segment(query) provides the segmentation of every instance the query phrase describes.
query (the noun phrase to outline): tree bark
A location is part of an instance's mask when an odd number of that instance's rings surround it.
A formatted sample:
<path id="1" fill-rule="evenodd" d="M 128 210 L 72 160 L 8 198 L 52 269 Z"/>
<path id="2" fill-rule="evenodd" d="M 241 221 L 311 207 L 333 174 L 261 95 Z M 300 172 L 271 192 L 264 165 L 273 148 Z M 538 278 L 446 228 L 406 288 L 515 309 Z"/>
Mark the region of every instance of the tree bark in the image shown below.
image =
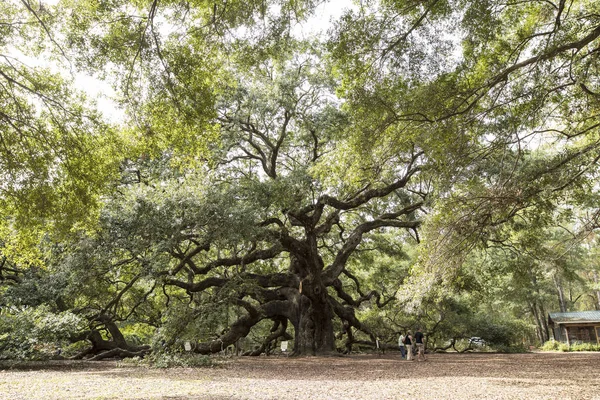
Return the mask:
<path id="1" fill-rule="evenodd" d="M 120 348 L 115 348 L 110 350 L 100 353 L 89 359 L 91 361 L 97 361 L 108 358 L 115 357 L 123 358 L 136 357 L 136 356 L 141 357 L 145 355 L 149 350 L 132 351 Z"/>
<path id="2" fill-rule="evenodd" d="M 100 333 L 100 332 L 94 329 L 87 335 L 87 339 L 92 343 L 92 347 L 73 357 L 73 359 L 80 359 L 90 355 L 95 355 L 89 359 L 93 361 L 113 357 L 127 357 L 142 356 L 150 351 L 150 346 L 138 346 L 128 344 L 119 329 L 116 323 L 106 318 L 102 317 L 103 322 L 113 340 L 105 340 Z"/>
<path id="3" fill-rule="evenodd" d="M 452 347 L 455 351 L 456 350 L 455 346 L 456 340 L 456 338 L 452 338 L 450 342 L 447 346 L 443 347 L 436 347 L 432 350 L 435 352 L 444 352 L 450 348 Z"/>
<path id="4" fill-rule="evenodd" d="M 298 317 L 295 326 L 295 336 L 294 355 L 309 355 L 328 354 L 333 352 L 335 344 L 333 325 L 333 313 L 330 305 L 328 299 L 327 289 L 318 276 L 309 276 L 301 281 L 301 286 L 299 287 L 300 299 L 297 309 Z"/>
<path id="5" fill-rule="evenodd" d="M 530 303 L 530 310 L 535 320 L 536 324 L 536 331 L 538 338 L 539 339 L 541 343 L 545 343 L 544 336 L 543 332 L 544 332 L 542 325 L 537 308 L 535 303 L 533 302 L 534 303 Z"/>
<path id="6" fill-rule="evenodd" d="M 249 307 L 248 306 L 249 315 L 244 315 L 232 324 L 229 330 L 217 339 L 209 342 L 200 343 L 194 351 L 201 354 L 210 354 L 219 352 L 231 345 L 235 344 L 240 338 L 247 336 L 253 326 L 261 320 L 262 316 L 257 312 Z"/>
<path id="7" fill-rule="evenodd" d="M 544 340 L 542 343 L 544 343 L 550 339 L 550 334 L 548 325 L 548 321 L 546 317 L 547 315 L 546 311 L 542 303 L 540 302 L 539 306 L 540 310 L 540 318 L 542 323 Z"/>
<path id="8" fill-rule="evenodd" d="M 287 326 L 287 319 L 280 319 L 275 320 L 273 328 L 271 329 L 271 333 L 263 342 L 261 346 L 257 349 L 245 352 L 242 356 L 259 356 L 263 353 L 269 355 L 269 351 L 271 343 L 281 337 L 284 340 L 290 340 L 293 338 L 286 332 Z"/>
<path id="9" fill-rule="evenodd" d="M 561 280 L 560 279 L 557 275 L 558 274 L 554 274 L 554 282 L 557 289 L 559 303 L 559 307 L 561 312 L 566 312 L 567 310 L 566 297 L 565 299 L 564 291 Z"/>

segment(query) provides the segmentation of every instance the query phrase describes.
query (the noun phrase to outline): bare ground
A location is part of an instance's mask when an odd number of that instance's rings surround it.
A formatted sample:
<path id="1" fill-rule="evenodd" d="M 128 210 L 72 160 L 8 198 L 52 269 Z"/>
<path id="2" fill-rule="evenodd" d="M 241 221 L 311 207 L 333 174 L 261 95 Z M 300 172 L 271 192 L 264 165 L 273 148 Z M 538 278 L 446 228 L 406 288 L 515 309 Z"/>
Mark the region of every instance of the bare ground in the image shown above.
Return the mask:
<path id="1" fill-rule="evenodd" d="M 268 357 L 235 359 L 220 368 L 192 368 L 153 369 L 142 367 L 120 367 L 115 361 L 95 362 L 53 362 L 0 370 L 0 399 L 169 399 L 173 400 L 194 399 L 399 399 L 600 399 L 600 353 L 538 353 L 506 355 L 489 354 L 432 354 L 425 363 L 402 361 L 397 354 L 380 356 L 320 357 L 296 358 Z"/>

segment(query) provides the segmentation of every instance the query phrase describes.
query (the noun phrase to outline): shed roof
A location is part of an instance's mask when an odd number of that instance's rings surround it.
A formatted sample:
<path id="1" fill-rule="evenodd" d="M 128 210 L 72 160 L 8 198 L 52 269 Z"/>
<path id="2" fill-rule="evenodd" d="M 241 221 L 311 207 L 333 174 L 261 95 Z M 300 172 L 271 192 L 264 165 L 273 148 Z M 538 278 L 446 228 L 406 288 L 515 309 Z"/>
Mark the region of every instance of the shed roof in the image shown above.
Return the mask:
<path id="1" fill-rule="evenodd" d="M 549 313 L 549 321 L 559 324 L 569 323 L 588 322 L 600 322 L 600 311 L 581 311 L 579 312 L 563 312 Z"/>

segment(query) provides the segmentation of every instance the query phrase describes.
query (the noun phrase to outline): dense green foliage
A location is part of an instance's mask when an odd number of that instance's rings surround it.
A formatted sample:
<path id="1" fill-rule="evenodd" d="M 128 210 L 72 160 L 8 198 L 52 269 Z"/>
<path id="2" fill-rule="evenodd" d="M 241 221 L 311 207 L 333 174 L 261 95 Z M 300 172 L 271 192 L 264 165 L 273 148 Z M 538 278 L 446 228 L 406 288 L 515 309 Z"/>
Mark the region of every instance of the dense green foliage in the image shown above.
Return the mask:
<path id="1" fill-rule="evenodd" d="M 552 340 L 543 344 L 542 350 L 549 351 L 573 352 L 582 351 L 600 351 L 600 345 L 589 343 L 583 343 L 575 344 L 570 346 L 565 343 L 563 343 L 556 341 Z"/>
<path id="2" fill-rule="evenodd" d="M 507 350 L 548 341 L 547 312 L 600 308 L 600 265 L 598 261 L 598 164 L 600 145 L 599 102 L 600 4 L 588 0 L 502 3 L 486 0 L 366 1 L 345 11 L 330 25 L 327 37 L 299 35 L 323 6 L 308 0 L 210 2 L 65 0 L 53 5 L 11 1 L 0 4 L 0 254 L 0 349 L 3 357 L 38 357 L 43 346 L 70 348 L 80 357 L 144 356 L 152 349 L 158 364 L 165 363 L 189 341 L 196 353 L 216 353 L 233 345 L 252 355 L 272 351 L 279 341 L 291 340 L 296 354 L 357 350 L 358 346 L 395 345 L 399 333 L 422 326 L 432 348 L 468 347 L 468 338 L 481 337 L 491 349 Z M 94 77 L 113 89 L 115 106 L 123 112 L 123 121 L 112 118 L 73 86 L 78 73 Z"/>

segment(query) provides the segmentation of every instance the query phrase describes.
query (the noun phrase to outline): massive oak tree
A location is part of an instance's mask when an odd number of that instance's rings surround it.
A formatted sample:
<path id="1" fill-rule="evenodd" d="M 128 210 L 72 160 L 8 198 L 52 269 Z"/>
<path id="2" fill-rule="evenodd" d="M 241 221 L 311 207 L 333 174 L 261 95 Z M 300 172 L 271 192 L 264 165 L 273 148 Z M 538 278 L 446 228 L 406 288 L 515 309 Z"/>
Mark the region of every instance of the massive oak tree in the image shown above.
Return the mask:
<path id="1" fill-rule="evenodd" d="M 347 130 L 352 127 L 332 93 L 327 75 L 308 54 L 301 57 L 295 54 L 246 73 L 238 72 L 237 81 L 225 88 L 217 110 L 222 139 L 211 160 L 211 167 L 175 172 L 165 163 L 161 174 L 153 175 L 140 163 L 130 165 L 130 172 L 147 184 L 133 184 L 106 209 L 101 230 L 90 252 L 89 244 L 76 252 L 81 256 L 76 266 L 84 263 L 109 275 L 121 270 L 122 290 L 114 292 L 110 305 L 94 306 L 99 316 L 107 313 L 118 321 L 134 311 L 123 303 L 137 286 L 147 286 L 148 295 L 162 287 L 172 296 L 188 295 L 190 300 L 213 295 L 214 300 L 241 307 L 240 316 L 214 340 L 198 344 L 195 349 L 202 353 L 217 352 L 243 338 L 262 320 L 271 319 L 275 325 L 272 340 L 291 335 L 285 327 L 293 328 L 295 354 L 324 354 L 335 350 L 334 321 L 338 319 L 351 349 L 355 330 L 363 331 L 375 343 L 376 335 L 356 317 L 355 310 L 368 300 L 380 306 L 393 299 L 393 293 L 383 294 L 361 284 L 361 271 L 348 268 L 349 261 L 372 234 L 392 230 L 408 232 L 397 239 L 415 242 L 425 195 L 419 180 L 422 153 L 415 145 L 401 151 L 396 150 L 373 162 L 344 157 Z"/>
<path id="2" fill-rule="evenodd" d="M 132 4 L 107 3 L 95 8 L 91 2 L 60 3 L 64 15 L 63 34 L 68 46 L 77 50 L 73 57 L 78 65 L 112 78 L 131 117 L 125 138 L 140 138 L 139 157 L 124 161 L 122 184 L 134 186 L 118 189 L 114 197 L 137 185 L 160 188 L 164 185 L 202 185 L 198 209 L 177 217 L 178 207 L 173 208 L 168 244 L 162 245 L 161 221 L 140 225 L 151 232 L 134 231 L 116 241 L 98 240 L 98 249 L 122 246 L 106 252 L 112 256 L 80 262 L 114 273 L 112 266 L 130 265 L 129 281 L 119 290 L 121 279 L 116 279 L 113 299 L 105 303 L 94 300 L 85 308 L 94 324 L 106 320 L 107 310 L 114 321 L 122 321 L 144 302 L 134 302 L 130 313 L 122 306 L 130 290 L 149 281 L 195 293 L 226 288 L 233 302 L 247 310 L 218 340 L 199 347 L 198 352 L 214 352 L 248 334 L 252 326 L 267 317 L 283 327 L 290 322 L 295 332 L 295 351 L 299 354 L 331 352 L 334 348 L 333 320 L 340 317 L 349 336 L 352 329 L 361 329 L 376 338 L 354 315 L 354 309 L 370 299 L 380 303 L 380 293 L 357 286 L 350 294 L 347 284 L 360 282 L 345 266 L 367 235 L 390 228 L 415 230 L 420 224 L 416 214 L 426 193 L 414 183 L 422 167 L 422 150 L 410 140 L 400 149 L 381 149 L 372 154 L 357 154 L 353 138 L 354 120 L 341 110 L 342 102 L 335 95 L 335 82 L 325 67 L 321 54 L 308 43 L 297 43 L 291 32 L 310 2 L 231 4 L 200 5 L 157 1 Z M 147 159 L 166 160 L 163 169 L 178 168 L 185 172 L 173 180 L 149 175 L 141 166 Z M 146 246 L 133 250 L 134 236 L 139 234 Z M 139 208 L 140 219 L 155 216 L 146 207 Z M 207 175 L 188 184 L 188 176 Z M 202 212 L 213 213 L 189 221 Z M 239 291 L 231 288 L 241 282 Z"/>
<path id="3" fill-rule="evenodd" d="M 325 353 L 334 350 L 334 327 L 343 331 L 351 348 L 355 330 L 364 331 L 374 343 L 377 335 L 357 317 L 356 311 L 367 303 L 383 305 L 391 296 L 364 287 L 363 264 L 356 268 L 356 256 L 370 250 L 376 234 L 397 232 L 397 241 L 424 241 L 411 285 L 405 285 L 401 298 L 444 296 L 435 286 L 462 278 L 465 257 L 472 248 L 506 244 L 521 220 L 547 227 L 571 201 L 591 211 L 582 231 L 597 229 L 598 94 L 599 14 L 597 1 L 498 2 L 484 0 L 368 1 L 340 18 L 325 46 L 317 40 L 299 41 L 293 28 L 314 9 L 311 1 L 181 2 L 155 0 L 131 2 L 66 1 L 59 4 L 62 33 L 58 51 L 71 49 L 74 65 L 106 78 L 115 88 L 128 119 L 120 131 L 127 151 L 119 153 L 121 176 L 103 196 L 104 206 L 96 231 L 60 248 L 48 263 L 64 273 L 73 273 L 84 284 L 65 293 L 62 305 L 86 315 L 93 330 L 135 320 L 160 327 L 175 298 L 193 304 L 236 307 L 236 317 L 228 327 L 219 326 L 217 339 L 197 344 L 196 352 L 215 352 L 245 336 L 263 320 L 273 320 L 273 330 L 267 341 L 282 337 L 293 326 L 297 354 Z M 425 223 L 426 235 L 418 230 Z"/>

